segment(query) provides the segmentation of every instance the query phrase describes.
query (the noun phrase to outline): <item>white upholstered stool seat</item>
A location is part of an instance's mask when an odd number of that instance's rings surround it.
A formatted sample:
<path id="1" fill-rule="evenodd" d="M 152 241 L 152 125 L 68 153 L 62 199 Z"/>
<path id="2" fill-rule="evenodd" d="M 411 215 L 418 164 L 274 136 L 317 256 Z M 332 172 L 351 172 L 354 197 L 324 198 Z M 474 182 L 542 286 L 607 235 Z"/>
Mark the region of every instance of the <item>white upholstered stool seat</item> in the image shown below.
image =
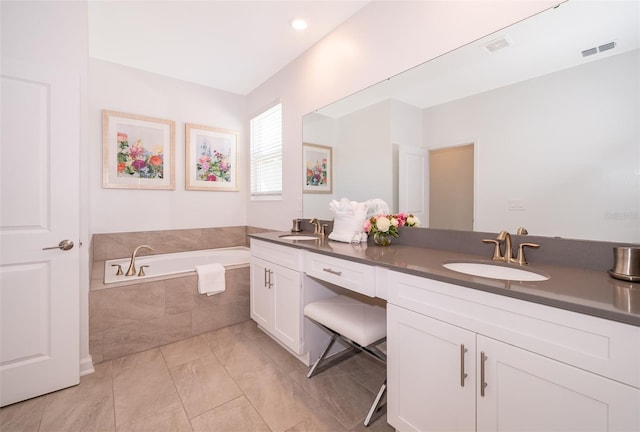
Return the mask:
<path id="1" fill-rule="evenodd" d="M 326 360 L 334 361 L 334 357 L 341 359 L 339 355 L 327 358 L 328 353 L 336 340 L 340 340 L 350 347 L 366 353 L 386 364 L 386 353 L 377 347 L 386 341 L 386 311 L 384 307 L 373 305 L 342 295 L 332 297 L 307 304 L 304 308 L 304 315 L 320 325 L 332 335 L 330 342 L 308 372 L 307 377 L 311 378 L 319 369 L 320 364 Z M 364 425 L 368 426 L 373 420 L 375 415 L 379 414 L 385 405 L 383 400 L 386 392 L 386 379 L 380 389 L 364 421 Z"/>
<path id="2" fill-rule="evenodd" d="M 381 306 L 367 304 L 346 296 L 338 295 L 327 299 L 316 301 L 305 306 L 304 315 L 362 346 L 368 346 L 386 337 L 386 310 Z"/>

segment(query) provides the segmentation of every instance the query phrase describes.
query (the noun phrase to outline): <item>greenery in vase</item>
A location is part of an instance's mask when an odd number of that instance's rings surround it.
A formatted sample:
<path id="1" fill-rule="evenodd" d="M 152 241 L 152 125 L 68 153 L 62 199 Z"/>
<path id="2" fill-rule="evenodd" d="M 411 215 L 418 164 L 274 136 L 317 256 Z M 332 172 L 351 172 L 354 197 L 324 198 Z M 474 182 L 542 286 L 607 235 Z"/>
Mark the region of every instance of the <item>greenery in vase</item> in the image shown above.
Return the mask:
<path id="1" fill-rule="evenodd" d="M 412 214 L 399 213 L 394 215 L 392 214 L 382 215 L 384 214 L 373 216 L 365 221 L 364 230 L 367 234 L 373 234 L 375 243 L 384 246 L 390 245 L 392 238 L 399 238 L 399 233 L 398 228 L 404 226 L 412 227 L 421 225 L 419 219 Z"/>

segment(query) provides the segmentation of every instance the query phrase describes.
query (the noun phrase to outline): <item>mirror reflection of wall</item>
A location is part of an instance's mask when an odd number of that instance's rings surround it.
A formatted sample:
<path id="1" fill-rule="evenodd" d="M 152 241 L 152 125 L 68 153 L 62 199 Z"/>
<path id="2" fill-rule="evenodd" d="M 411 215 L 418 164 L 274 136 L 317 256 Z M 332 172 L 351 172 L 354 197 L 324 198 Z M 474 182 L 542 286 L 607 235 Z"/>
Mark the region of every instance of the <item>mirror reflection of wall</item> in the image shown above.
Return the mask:
<path id="1" fill-rule="evenodd" d="M 565 20 L 575 18 L 584 21 L 587 12 L 600 18 L 589 22 L 580 47 L 584 49 L 595 43 L 591 33 L 604 41 L 596 23 L 620 20 L 613 27 L 620 37 L 606 36 L 616 40 L 616 48 L 589 58 L 574 59 L 575 65 L 466 96 L 421 108 L 392 96 L 348 113 L 332 114 L 332 106 L 304 117 L 303 139 L 334 147 L 334 193 L 332 198 L 303 196 L 303 215 L 330 217 L 328 201 L 345 197 L 361 201 L 375 197 L 397 204 L 398 182 L 393 178 L 394 144 L 431 149 L 449 147 L 466 142 L 475 142 L 475 230 L 493 232 L 525 226 L 530 234 L 599 240 L 640 242 L 640 79 L 638 41 L 638 2 L 570 2 L 514 26 L 526 25 L 540 33 L 542 28 L 560 38 L 573 26 Z M 513 46 L 494 54 L 505 57 L 530 42 L 520 34 Z M 548 17 L 566 32 L 553 33 L 553 28 L 545 27 Z M 498 75 L 504 72 L 504 67 L 481 69 Z M 322 128 L 308 128 L 313 117 Z M 573 55 L 581 58 L 579 48 Z"/>

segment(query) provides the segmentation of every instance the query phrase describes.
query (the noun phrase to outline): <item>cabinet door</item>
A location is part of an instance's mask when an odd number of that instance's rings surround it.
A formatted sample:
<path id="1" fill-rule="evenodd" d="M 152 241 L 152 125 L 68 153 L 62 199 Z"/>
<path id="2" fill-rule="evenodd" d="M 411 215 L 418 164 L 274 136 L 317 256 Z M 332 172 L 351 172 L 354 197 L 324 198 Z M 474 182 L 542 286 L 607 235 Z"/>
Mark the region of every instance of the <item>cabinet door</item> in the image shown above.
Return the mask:
<path id="1" fill-rule="evenodd" d="M 475 431 L 475 383 L 476 379 L 475 366 L 475 334 L 455 326 L 388 304 L 387 309 L 388 336 L 387 340 L 388 400 L 388 422 L 398 430 L 407 431 Z"/>
<path id="2" fill-rule="evenodd" d="M 271 264 L 259 258 L 252 256 L 250 260 L 250 314 L 252 319 L 259 325 L 266 330 L 270 330 L 273 322 L 273 295 L 272 288 L 268 282 L 268 266 Z"/>
<path id="3" fill-rule="evenodd" d="M 499 430 L 518 431 L 636 431 L 640 430 L 640 390 L 533 353 L 479 335 L 477 339 L 478 358 L 484 353 L 487 357 L 483 364 L 478 360 L 478 386 L 482 385 L 481 374 L 484 366 L 484 396 L 478 395 L 478 431 L 495 431 Z"/>
<path id="4" fill-rule="evenodd" d="M 302 314 L 303 314 L 301 302 L 301 277 L 299 272 L 283 267 L 272 264 L 270 264 L 272 288 L 274 297 L 273 302 L 274 311 L 273 314 L 273 331 L 276 338 L 296 354 L 302 354 L 301 331 Z"/>

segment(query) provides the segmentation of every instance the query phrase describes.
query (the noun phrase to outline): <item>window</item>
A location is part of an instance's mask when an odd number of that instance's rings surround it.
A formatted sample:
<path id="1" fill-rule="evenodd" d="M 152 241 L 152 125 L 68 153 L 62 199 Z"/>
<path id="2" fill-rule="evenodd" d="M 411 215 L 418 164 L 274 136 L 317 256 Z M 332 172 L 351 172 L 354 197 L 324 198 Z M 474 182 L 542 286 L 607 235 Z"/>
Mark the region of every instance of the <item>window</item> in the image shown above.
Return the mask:
<path id="1" fill-rule="evenodd" d="M 250 120 L 250 124 L 251 194 L 252 199 L 281 197 L 282 191 L 282 104 L 277 104 Z"/>

